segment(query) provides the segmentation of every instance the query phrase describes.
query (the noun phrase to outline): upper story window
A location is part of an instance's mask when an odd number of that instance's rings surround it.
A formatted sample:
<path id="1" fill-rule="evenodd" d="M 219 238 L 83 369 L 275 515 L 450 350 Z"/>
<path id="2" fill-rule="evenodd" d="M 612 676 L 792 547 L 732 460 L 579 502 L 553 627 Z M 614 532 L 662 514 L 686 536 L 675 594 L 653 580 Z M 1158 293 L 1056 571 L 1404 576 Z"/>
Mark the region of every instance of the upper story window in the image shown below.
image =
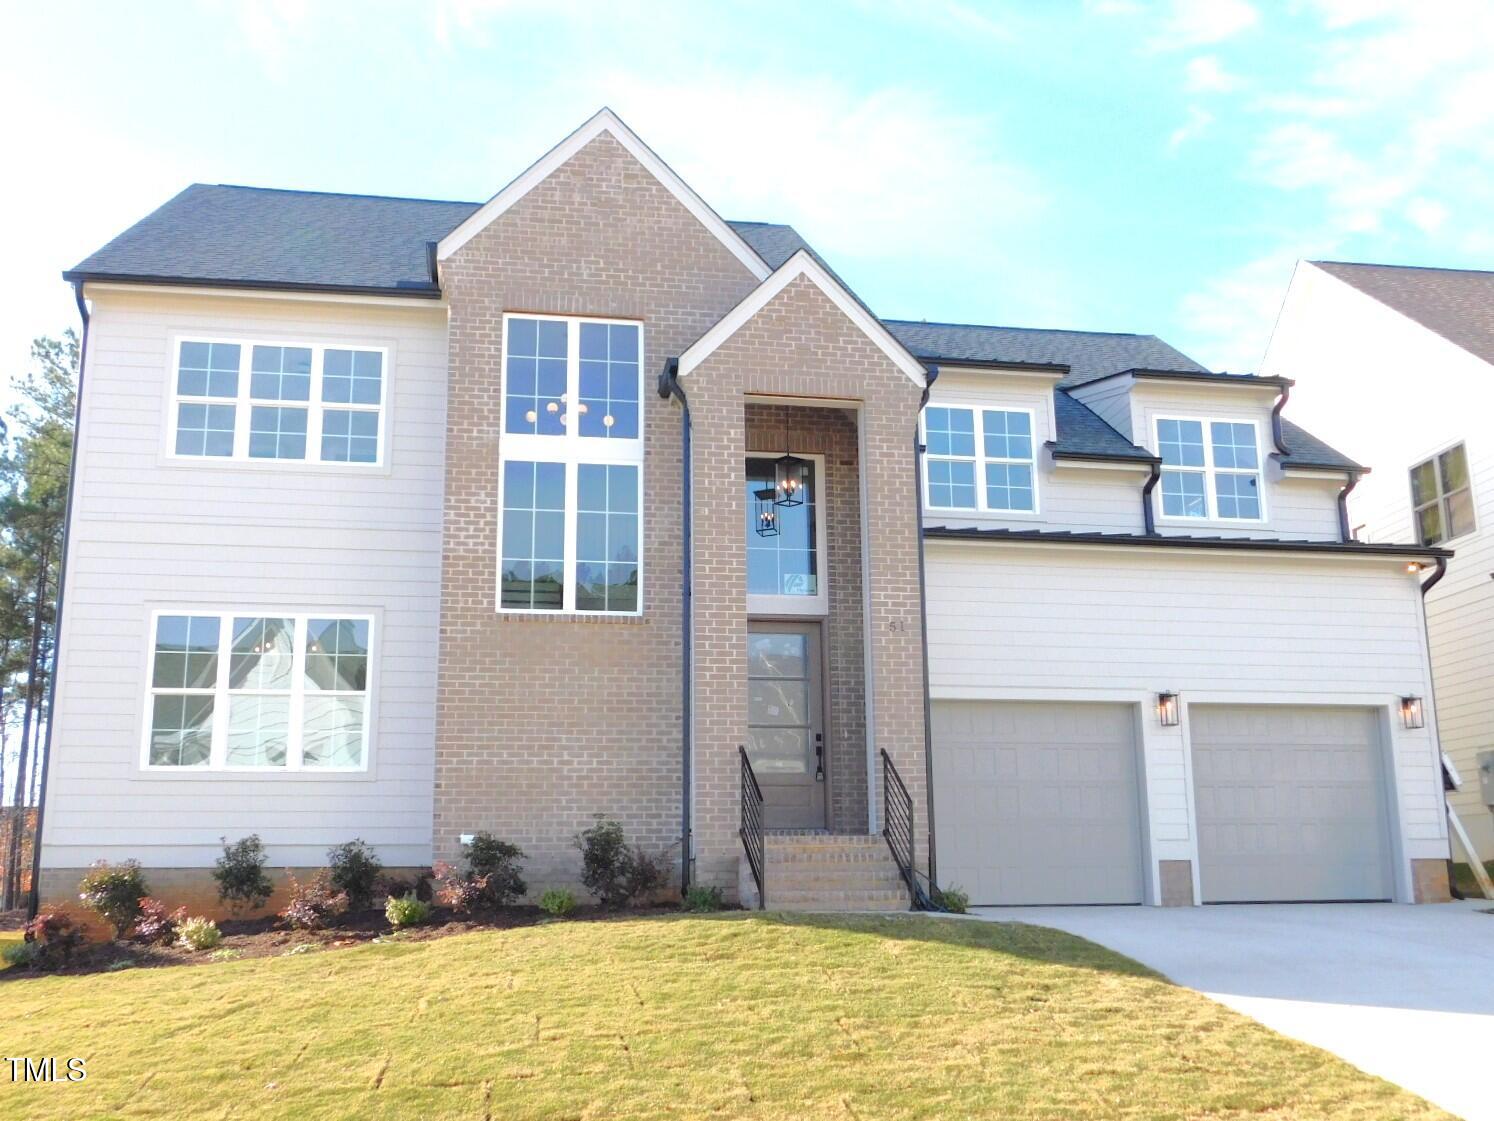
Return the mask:
<path id="1" fill-rule="evenodd" d="M 371 465 L 381 463 L 387 353 L 384 349 L 272 344 L 184 338 L 178 342 L 170 441 L 173 456 L 245 461 L 264 460 Z"/>
<path id="2" fill-rule="evenodd" d="M 977 510 L 998 513 L 1036 511 L 1033 415 L 1029 410 L 987 409 L 931 405 L 924 410 L 926 504 L 930 509 Z"/>
<path id="3" fill-rule="evenodd" d="M 508 314 L 504 319 L 503 434 L 500 440 L 500 490 L 502 505 L 499 542 L 498 607 L 509 611 L 635 614 L 641 612 L 642 472 L 642 326 L 636 322 Z"/>
<path id="4" fill-rule="evenodd" d="M 1157 447 L 1164 464 L 1161 477 L 1162 511 L 1164 517 L 1246 521 L 1263 521 L 1258 430 L 1253 422 L 1175 418 L 1159 418 L 1156 423 Z"/>
<path id="5" fill-rule="evenodd" d="M 1459 444 L 1413 467 L 1410 474 L 1415 521 L 1421 545 L 1435 545 L 1474 532 L 1476 524 L 1465 445 Z"/>
<path id="6" fill-rule="evenodd" d="M 817 455 L 797 456 L 804 461 L 800 505 L 771 507 L 771 532 L 761 532 L 760 521 L 764 499 L 758 497 L 776 489 L 778 455 L 749 455 L 745 467 L 745 488 L 748 610 L 757 614 L 824 614 L 829 609 L 825 571 L 825 529 L 821 492 L 824 458 Z"/>
<path id="7" fill-rule="evenodd" d="M 144 765 L 154 770 L 355 771 L 366 769 L 369 743 L 371 618 L 346 616 L 183 611 L 155 615 L 145 722 Z"/>

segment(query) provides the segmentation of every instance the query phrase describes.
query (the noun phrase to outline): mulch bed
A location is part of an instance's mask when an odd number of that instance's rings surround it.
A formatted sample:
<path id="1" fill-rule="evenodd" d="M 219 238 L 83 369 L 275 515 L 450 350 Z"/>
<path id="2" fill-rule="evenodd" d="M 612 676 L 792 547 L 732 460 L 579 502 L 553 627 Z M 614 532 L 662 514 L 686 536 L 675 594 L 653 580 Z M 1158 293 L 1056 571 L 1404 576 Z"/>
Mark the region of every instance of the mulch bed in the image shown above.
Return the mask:
<path id="1" fill-rule="evenodd" d="M 581 907 L 564 920 L 554 920 L 535 907 L 511 907 L 484 914 L 461 916 L 438 907 L 429 924 L 395 933 L 381 909 L 344 915 L 335 927 L 316 931 L 288 930 L 277 916 L 218 922 L 224 939 L 214 951 L 200 952 L 177 946 L 150 945 L 133 941 L 93 942 L 77 949 L 67 967 L 44 971 L 18 968 L 0 969 L 0 984 L 44 976 L 89 974 L 123 969 L 212 964 L 220 961 L 283 956 L 294 952 L 302 945 L 316 948 L 301 953 L 347 948 L 375 941 L 421 942 L 483 930 L 513 929 L 551 921 L 602 921 L 679 912 L 677 908 L 649 907 L 614 912 L 597 907 Z"/>

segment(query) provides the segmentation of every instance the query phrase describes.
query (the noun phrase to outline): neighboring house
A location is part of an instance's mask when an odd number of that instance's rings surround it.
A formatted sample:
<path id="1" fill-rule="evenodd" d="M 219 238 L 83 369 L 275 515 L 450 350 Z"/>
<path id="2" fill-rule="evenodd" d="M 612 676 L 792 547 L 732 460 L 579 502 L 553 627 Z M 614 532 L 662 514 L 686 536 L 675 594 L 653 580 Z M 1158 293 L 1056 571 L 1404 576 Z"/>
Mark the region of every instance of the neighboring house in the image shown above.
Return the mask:
<path id="1" fill-rule="evenodd" d="M 930 881 L 965 886 L 977 904 L 1444 897 L 1446 857 L 1417 572 L 1446 555 L 1435 547 L 1345 541 L 1338 502 L 1358 466 L 1276 416 L 1287 382 L 1212 374 L 1154 337 L 879 321 L 789 226 L 723 221 L 610 112 L 602 111 L 484 205 L 192 186 L 68 273 L 90 305 L 42 891 L 64 897 L 92 859 L 138 857 L 161 895 L 204 893 L 221 838 L 260 833 L 278 866 L 318 865 L 327 847 L 359 835 L 399 868 L 457 857 L 463 835 L 487 829 L 524 847 L 531 890 L 578 880 L 575 833 L 606 813 L 685 878 L 755 897 L 762 872 L 770 905 L 904 908 Z"/>
<path id="2" fill-rule="evenodd" d="M 1486 802 L 1494 788 L 1494 770 L 1480 784 L 1479 761 L 1494 769 L 1494 531 L 1494 272 L 1303 260 L 1292 278 L 1265 361 L 1268 371 L 1298 379 L 1292 410 L 1375 468 L 1353 491 L 1351 520 L 1361 540 L 1412 541 L 1453 548 L 1458 554 L 1426 601 L 1442 745 L 1464 785 L 1447 797 L 1483 861 L 1494 860 L 1494 813 Z"/>

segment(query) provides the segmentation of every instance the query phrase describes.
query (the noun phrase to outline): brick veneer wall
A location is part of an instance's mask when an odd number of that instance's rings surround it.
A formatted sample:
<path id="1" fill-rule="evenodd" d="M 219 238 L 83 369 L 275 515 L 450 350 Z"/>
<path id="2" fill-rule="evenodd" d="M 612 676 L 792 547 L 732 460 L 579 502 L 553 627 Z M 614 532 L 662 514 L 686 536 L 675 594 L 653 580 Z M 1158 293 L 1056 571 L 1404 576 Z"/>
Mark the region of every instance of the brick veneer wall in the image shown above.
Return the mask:
<path id="1" fill-rule="evenodd" d="M 860 481 L 856 413 L 845 409 L 749 403 L 745 412 L 747 449 L 824 455 L 826 477 L 820 481 L 819 511 L 826 520 L 826 574 L 829 590 L 828 616 L 823 625 L 828 668 L 826 683 L 828 823 L 833 832 L 865 834 L 867 827 L 867 778 Z"/>
<path id="2" fill-rule="evenodd" d="M 746 445 L 746 394 L 829 398 L 859 404 L 866 491 L 869 495 L 867 575 L 871 607 L 868 679 L 874 704 L 873 747 L 889 751 L 913 795 L 918 814 L 918 860 L 926 868 L 927 801 L 925 797 L 923 663 L 919 589 L 919 535 L 913 461 L 913 438 L 921 391 L 806 277 L 791 283 L 684 379 L 694 418 L 694 481 L 697 510 L 712 512 L 697 519 L 695 543 L 695 830 L 698 878 L 734 891 L 736 886 L 739 797 L 735 747 L 743 741 L 746 721 L 745 638 L 745 561 L 740 538 L 746 515 L 740 465 Z"/>
<path id="3" fill-rule="evenodd" d="M 450 369 L 444 509 L 441 640 L 435 750 L 434 849 L 437 860 L 455 858 L 458 834 L 486 829 L 525 848 L 531 889 L 575 881 L 580 867 L 571 837 L 598 813 L 613 814 L 644 847 L 678 858 L 681 791 L 681 635 L 680 413 L 651 390 L 667 356 L 677 355 L 758 283 L 748 270 L 610 135 L 601 134 L 442 264 L 443 286 L 450 304 Z M 498 615 L 495 610 L 503 314 L 506 310 L 635 318 L 644 321 L 646 450 L 642 561 L 643 617 L 606 620 Z"/>

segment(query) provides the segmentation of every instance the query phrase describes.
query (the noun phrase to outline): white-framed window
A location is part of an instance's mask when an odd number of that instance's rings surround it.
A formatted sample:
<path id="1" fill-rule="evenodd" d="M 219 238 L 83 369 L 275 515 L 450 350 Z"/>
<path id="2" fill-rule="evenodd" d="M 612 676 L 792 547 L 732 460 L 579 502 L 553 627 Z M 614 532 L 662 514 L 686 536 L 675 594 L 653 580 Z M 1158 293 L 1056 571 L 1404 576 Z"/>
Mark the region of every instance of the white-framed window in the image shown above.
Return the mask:
<path id="1" fill-rule="evenodd" d="M 187 608 L 155 611 L 151 616 L 142 758 L 144 769 L 170 771 L 354 772 L 368 768 L 370 734 L 373 618 L 360 615 L 250 611 L 219 612 Z"/>
<path id="2" fill-rule="evenodd" d="M 758 493 L 775 488 L 777 479 L 776 462 L 784 453 L 780 452 L 754 452 L 747 455 L 744 472 L 747 609 L 754 615 L 824 615 L 828 613 L 828 585 L 825 511 L 823 507 L 825 456 L 795 453 L 805 463 L 801 505 L 773 507 L 775 534 L 765 535 L 758 533 Z"/>
<path id="3" fill-rule="evenodd" d="M 643 468 L 643 326 L 636 321 L 507 313 L 504 318 L 502 433 L 499 440 L 501 513 L 498 544 L 497 603 L 499 611 L 637 615 L 642 612 Z"/>
<path id="4" fill-rule="evenodd" d="M 1202 418 L 1160 417 L 1155 420 L 1157 449 L 1163 463 L 1161 475 L 1161 511 L 1164 518 L 1259 522 L 1265 519 L 1261 482 L 1259 432 L 1255 422 Z"/>
<path id="5" fill-rule="evenodd" d="M 976 510 L 997 513 L 1036 513 L 1037 501 L 1033 412 L 1026 409 L 929 405 L 923 411 L 925 453 L 925 505 L 932 510 Z"/>
<path id="6" fill-rule="evenodd" d="M 1475 507 L 1465 445 L 1460 443 L 1413 467 L 1410 474 L 1414 518 L 1419 540 L 1424 545 L 1437 545 L 1471 533 L 1476 529 Z"/>
<path id="7" fill-rule="evenodd" d="M 382 465 L 389 356 L 386 348 L 192 337 L 176 338 L 167 452 L 171 457 L 239 462 L 291 462 L 361 466 Z"/>

